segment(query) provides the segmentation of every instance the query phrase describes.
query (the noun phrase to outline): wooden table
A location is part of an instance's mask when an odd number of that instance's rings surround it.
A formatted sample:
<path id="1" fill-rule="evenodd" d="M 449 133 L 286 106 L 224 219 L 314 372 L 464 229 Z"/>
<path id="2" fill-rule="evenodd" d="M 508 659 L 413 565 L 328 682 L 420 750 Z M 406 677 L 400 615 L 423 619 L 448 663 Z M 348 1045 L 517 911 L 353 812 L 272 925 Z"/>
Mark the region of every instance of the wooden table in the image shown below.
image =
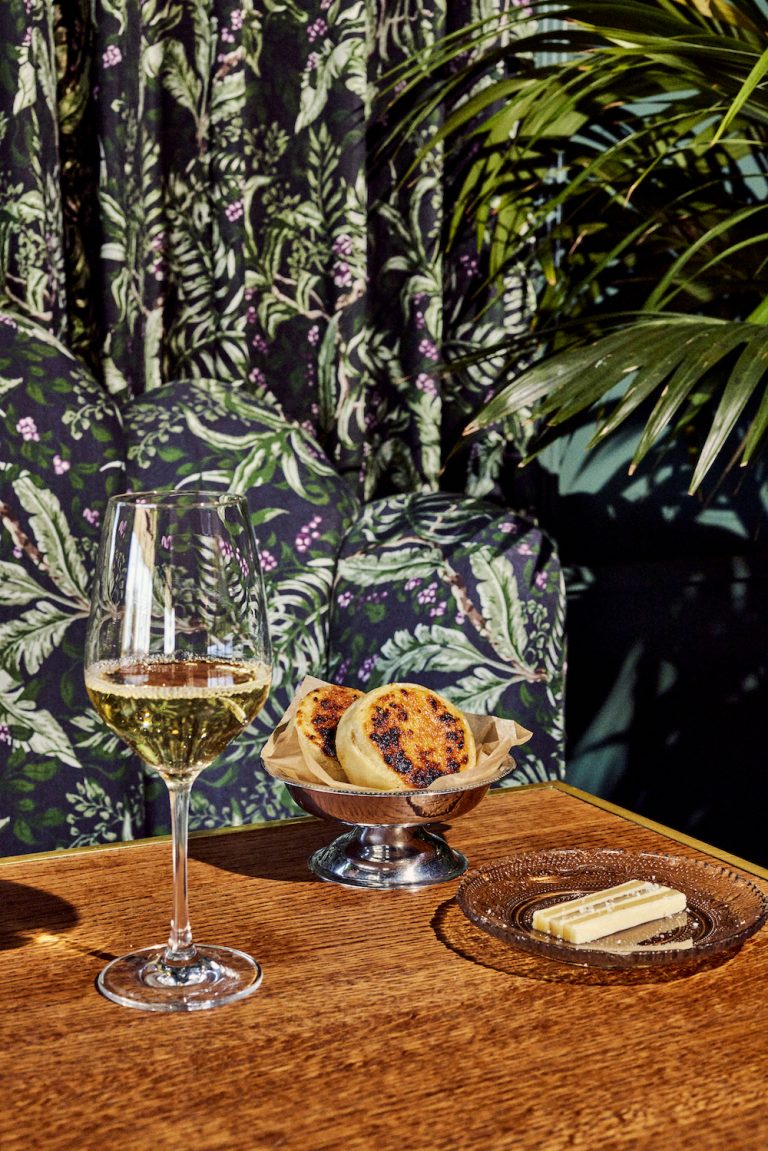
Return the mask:
<path id="1" fill-rule="evenodd" d="M 556 963 L 511 949 L 469 924 L 454 903 L 455 881 L 423 890 L 371 892 L 322 883 L 305 868 L 309 853 L 339 831 L 336 826 L 308 819 L 192 838 L 190 876 L 193 925 L 199 939 L 232 944 L 254 953 L 265 966 L 264 984 L 251 999 L 212 1011 L 160 1016 L 115 1006 L 97 994 L 93 981 L 106 959 L 164 937 L 169 909 L 169 844 L 165 839 L 0 862 L 0 991 L 2 995 L 0 1146 L 4 1151 L 123 1149 L 350 1151 L 426 1150 L 511 1151 L 668 1151 L 765 1151 L 768 1145 L 768 927 L 760 931 L 734 956 L 696 971 L 599 972 Z M 673 843 L 657 829 L 562 784 L 493 793 L 445 833 L 477 865 L 517 851 L 552 846 L 619 846 L 705 856 L 705 847 L 687 839 Z M 730 860 L 768 890 L 768 872 Z"/>

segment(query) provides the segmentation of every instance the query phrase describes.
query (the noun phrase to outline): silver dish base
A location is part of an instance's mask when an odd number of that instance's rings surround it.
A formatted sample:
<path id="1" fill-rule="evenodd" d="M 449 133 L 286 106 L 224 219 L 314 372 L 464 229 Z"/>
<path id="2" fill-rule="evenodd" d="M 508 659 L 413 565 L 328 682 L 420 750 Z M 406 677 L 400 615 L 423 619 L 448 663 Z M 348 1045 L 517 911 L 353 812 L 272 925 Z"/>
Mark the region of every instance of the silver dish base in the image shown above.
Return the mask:
<path id="1" fill-rule="evenodd" d="M 452 848 L 438 835 L 421 828 L 408 826 L 386 826 L 382 827 L 356 827 L 340 836 L 329 845 L 314 852 L 309 861 L 310 870 L 322 879 L 349 886 L 378 889 L 423 887 L 451 880 L 463 874 L 469 865 L 466 857 Z"/>
<path id="2" fill-rule="evenodd" d="M 458 817 L 474 808 L 483 798 L 491 784 L 501 779 L 513 769 L 514 763 L 509 761 L 496 776 L 479 784 L 436 791 L 360 792 L 286 781 L 288 790 L 296 802 L 310 814 L 349 825 L 351 829 L 313 853 L 308 862 L 309 869 L 323 880 L 347 886 L 370 889 L 419 888 L 453 880 L 464 873 L 468 865 L 466 857 L 449 846 L 433 826 Z"/>

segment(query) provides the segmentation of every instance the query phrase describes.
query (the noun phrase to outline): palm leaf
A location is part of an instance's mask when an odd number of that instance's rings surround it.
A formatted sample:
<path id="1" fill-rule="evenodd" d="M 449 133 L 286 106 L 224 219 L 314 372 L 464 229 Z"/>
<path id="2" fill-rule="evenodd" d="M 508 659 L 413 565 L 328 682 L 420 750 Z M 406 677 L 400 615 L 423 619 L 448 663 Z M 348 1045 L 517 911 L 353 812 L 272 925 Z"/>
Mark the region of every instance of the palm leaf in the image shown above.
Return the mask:
<path id="1" fill-rule="evenodd" d="M 661 436 L 669 430 L 677 413 L 698 389 L 704 389 L 710 372 L 726 363 L 737 348 L 741 351 L 732 369 L 724 368 L 725 382 L 712 423 L 702 447 L 690 490 L 696 491 L 750 405 L 757 409 L 739 442 L 743 459 L 751 459 L 768 431 L 768 328 L 760 325 L 671 316 L 665 320 L 639 321 L 588 345 L 571 348 L 525 372 L 505 388 L 466 426 L 465 435 L 531 408 L 549 427 L 569 424 L 578 415 L 604 401 L 615 391 L 623 393 L 608 417 L 599 424 L 591 446 L 601 441 L 655 394 L 659 395 L 635 448 L 630 469 L 635 468 Z"/>
<path id="2" fill-rule="evenodd" d="M 454 210 L 448 224 L 451 243 L 472 230 L 487 255 L 490 287 L 504 291 L 505 275 L 523 265 L 540 288 L 534 331 L 509 334 L 508 364 L 533 355 L 534 365 L 501 390 L 466 427 L 467 434 L 522 412 L 543 422 L 535 451 L 587 412 L 597 419 L 593 445 L 648 408 L 631 466 L 636 467 L 658 441 L 712 411 L 690 488 L 697 489 L 730 442 L 738 440 L 733 456 L 746 464 L 757 456 L 768 432 L 768 400 L 765 395 L 768 306 L 768 230 L 762 223 L 768 177 L 768 12 L 760 0 L 562 0 L 555 4 L 532 0 L 528 7 L 538 27 L 521 17 L 500 35 L 492 20 L 472 24 L 404 66 L 403 122 L 410 137 L 444 103 L 446 116 L 416 160 L 437 144 L 445 150 L 455 176 Z M 390 125 L 399 115 L 397 99 L 388 108 Z M 489 360 L 500 353 L 496 346 L 485 351 Z"/>
<path id="3" fill-rule="evenodd" d="M 729 380 L 724 389 L 707 439 L 698 459 L 693 479 L 693 488 L 698 487 L 737 424 L 749 401 L 768 371 L 768 341 L 759 340 L 759 346 L 753 346 L 753 341 L 747 342 Z M 768 402 L 768 388 L 763 397 L 763 403 Z"/>

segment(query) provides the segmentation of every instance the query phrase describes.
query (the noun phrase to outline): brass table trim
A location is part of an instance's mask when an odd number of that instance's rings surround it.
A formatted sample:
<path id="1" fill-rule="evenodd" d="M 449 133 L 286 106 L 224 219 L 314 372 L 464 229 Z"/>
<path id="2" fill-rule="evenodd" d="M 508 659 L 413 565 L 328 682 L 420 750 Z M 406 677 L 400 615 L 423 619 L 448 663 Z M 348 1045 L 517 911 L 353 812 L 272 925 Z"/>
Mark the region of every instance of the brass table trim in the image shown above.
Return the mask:
<path id="1" fill-rule="evenodd" d="M 590 794 L 563 781 L 553 781 L 549 784 L 533 785 L 548 787 L 574 797 L 649 830 L 656 832 L 673 841 L 695 849 L 762 879 L 768 880 L 768 869 L 731 853 L 721 850 L 706 842 L 695 838 L 661 823 L 654 821 L 604 799 Z"/>
<path id="2" fill-rule="evenodd" d="M 492 802 L 495 796 L 517 792 L 552 790 L 575 798 L 644 828 L 662 835 L 671 841 L 685 845 L 764 880 L 768 880 L 768 869 L 689 835 L 560 780 L 552 780 L 489 791 L 484 802 Z M 137 850 L 170 840 L 169 834 L 130 840 L 53 850 L 0 857 L 0 867 L 59 857 L 70 858 L 80 855 L 113 850 Z M 243 825 L 193 831 L 189 839 L 211 838 L 282 826 L 301 824 L 317 818 L 308 814 L 276 820 L 267 820 Z"/>

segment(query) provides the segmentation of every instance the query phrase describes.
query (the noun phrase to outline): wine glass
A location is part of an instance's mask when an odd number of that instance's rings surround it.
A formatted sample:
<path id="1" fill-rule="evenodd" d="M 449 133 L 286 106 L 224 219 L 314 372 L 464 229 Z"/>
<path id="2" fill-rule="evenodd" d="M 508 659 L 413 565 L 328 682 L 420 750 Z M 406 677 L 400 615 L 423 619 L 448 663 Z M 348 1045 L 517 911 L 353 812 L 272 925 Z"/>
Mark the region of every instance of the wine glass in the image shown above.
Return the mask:
<path id="1" fill-rule="evenodd" d="M 119 1004 L 155 1011 L 184 1011 L 214 1007 L 250 995 L 261 983 L 261 966 L 250 956 L 231 948 L 193 943 L 187 905 L 187 847 L 190 792 L 195 779 L 254 718 L 267 699 L 271 681 L 271 654 L 263 582 L 245 499 L 234 494 L 184 490 L 127 494 L 109 498 L 105 514 L 86 639 L 85 685 L 98 715 L 166 782 L 170 798 L 173 860 L 173 909 L 169 941 L 113 960 L 99 975 L 97 984 L 101 993 Z"/>

